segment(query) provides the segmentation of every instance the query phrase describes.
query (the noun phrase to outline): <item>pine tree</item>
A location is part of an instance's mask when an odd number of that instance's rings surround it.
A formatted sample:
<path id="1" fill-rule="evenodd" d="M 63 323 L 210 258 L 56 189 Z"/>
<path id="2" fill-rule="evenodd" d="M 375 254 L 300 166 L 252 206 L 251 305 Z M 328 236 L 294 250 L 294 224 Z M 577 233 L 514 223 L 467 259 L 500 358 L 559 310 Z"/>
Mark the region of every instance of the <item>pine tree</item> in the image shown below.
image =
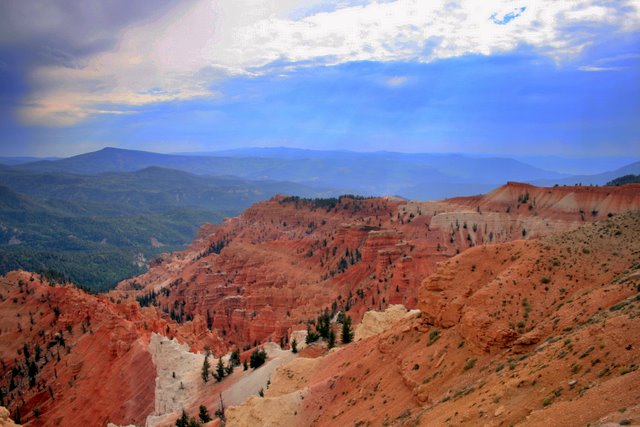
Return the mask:
<path id="1" fill-rule="evenodd" d="M 202 422 L 202 423 L 206 423 L 212 420 L 211 419 L 211 418 L 206 407 L 204 405 L 200 405 L 199 410 L 199 417 Z"/>
<path id="2" fill-rule="evenodd" d="M 29 361 L 28 366 L 29 387 L 31 388 L 34 387 L 35 383 L 35 377 L 38 373 L 38 368 L 35 362 L 33 361 Z"/>
<path id="3" fill-rule="evenodd" d="M 232 362 L 230 361 L 228 365 L 224 368 L 225 372 L 225 373 L 227 376 L 232 374 L 234 370 L 234 366 Z"/>
<path id="4" fill-rule="evenodd" d="M 267 355 L 265 351 L 260 349 L 255 349 L 252 353 L 250 357 L 250 361 L 249 366 L 254 369 L 255 369 L 261 366 L 265 361 L 267 357 Z"/>
<path id="5" fill-rule="evenodd" d="M 235 349 L 231 354 L 230 359 L 230 364 L 232 364 L 234 366 L 238 366 L 241 364 L 240 359 L 240 353 L 239 349 Z"/>
<path id="6" fill-rule="evenodd" d="M 223 359 L 219 357 L 216 369 L 215 377 L 218 382 L 219 382 L 223 379 L 225 375 L 225 371 L 224 366 L 222 360 Z"/>
<path id="7" fill-rule="evenodd" d="M 328 348 L 330 349 L 334 347 L 335 347 L 335 340 L 336 338 L 335 333 L 333 330 L 333 328 L 330 328 L 328 336 Z"/>
<path id="8" fill-rule="evenodd" d="M 181 417 L 176 420 L 175 425 L 177 427 L 189 427 L 189 419 L 184 409 L 183 409 Z"/>
<path id="9" fill-rule="evenodd" d="M 323 313 L 318 317 L 316 329 L 322 338 L 327 339 L 329 335 L 330 325 L 330 314 L 328 309 L 325 309 Z"/>
<path id="10" fill-rule="evenodd" d="M 319 334 L 311 330 L 310 326 L 308 324 L 307 327 L 307 332 L 306 341 L 305 341 L 307 345 L 311 344 L 319 339 Z"/>
<path id="11" fill-rule="evenodd" d="M 353 332 L 351 326 L 351 320 L 350 316 L 345 316 L 342 326 L 342 341 L 345 345 L 351 342 L 353 338 Z"/>
<path id="12" fill-rule="evenodd" d="M 202 369 L 201 375 L 204 382 L 207 383 L 209 378 L 209 374 L 210 364 L 208 360 L 208 353 L 205 357 L 203 364 Z"/>
<path id="13" fill-rule="evenodd" d="M 297 343 L 296 339 L 293 339 L 291 343 L 291 349 L 292 353 L 296 353 L 298 352 L 297 347 Z"/>

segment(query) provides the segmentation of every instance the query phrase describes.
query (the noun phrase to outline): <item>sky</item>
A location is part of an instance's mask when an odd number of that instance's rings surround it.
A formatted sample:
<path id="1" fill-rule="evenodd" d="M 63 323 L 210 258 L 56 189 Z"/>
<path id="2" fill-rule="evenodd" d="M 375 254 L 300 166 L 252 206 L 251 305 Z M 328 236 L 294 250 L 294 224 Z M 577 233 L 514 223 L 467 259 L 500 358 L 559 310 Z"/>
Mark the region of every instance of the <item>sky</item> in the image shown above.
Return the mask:
<path id="1" fill-rule="evenodd" d="M 110 0 L 3 0 L 0 4 L 0 156 L 67 156 L 99 149 L 106 146 L 161 152 L 199 152 L 248 147 L 282 146 L 323 150 L 430 152 L 456 152 L 476 155 L 638 158 L 640 154 L 640 0 L 482 0 L 321 0 Z"/>

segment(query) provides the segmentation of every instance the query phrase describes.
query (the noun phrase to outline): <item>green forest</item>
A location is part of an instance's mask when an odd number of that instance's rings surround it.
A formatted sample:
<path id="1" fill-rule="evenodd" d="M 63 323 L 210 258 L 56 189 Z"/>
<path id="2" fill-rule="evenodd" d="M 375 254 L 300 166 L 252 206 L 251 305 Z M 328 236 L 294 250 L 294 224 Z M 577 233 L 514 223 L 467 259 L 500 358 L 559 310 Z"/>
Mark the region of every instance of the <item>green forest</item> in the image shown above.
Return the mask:
<path id="1" fill-rule="evenodd" d="M 111 289 L 120 280 L 144 272 L 147 263 L 162 252 L 179 250 L 192 241 L 196 231 L 203 223 L 217 223 L 227 216 L 234 216 L 255 202 L 266 199 L 277 193 L 294 189 L 287 183 L 259 182 L 228 178 L 199 176 L 179 171 L 154 167 L 135 172 L 82 175 L 52 172 L 33 172 L 2 166 L 0 172 L 0 275 L 17 268 L 42 273 L 58 281 L 70 281 L 94 292 Z"/>

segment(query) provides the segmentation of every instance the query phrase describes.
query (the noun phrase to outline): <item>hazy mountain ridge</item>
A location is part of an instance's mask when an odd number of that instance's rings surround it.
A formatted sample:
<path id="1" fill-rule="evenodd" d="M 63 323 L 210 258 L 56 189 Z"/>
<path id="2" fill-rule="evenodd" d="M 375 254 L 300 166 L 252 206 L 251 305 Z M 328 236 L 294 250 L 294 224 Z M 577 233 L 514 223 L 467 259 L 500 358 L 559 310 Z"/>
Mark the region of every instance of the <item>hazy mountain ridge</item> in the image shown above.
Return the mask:
<path id="1" fill-rule="evenodd" d="M 493 157 L 471 157 L 458 154 L 414 154 L 387 152 L 364 153 L 344 151 L 323 151 L 288 149 L 241 149 L 194 155 L 178 154 L 163 154 L 112 148 L 106 148 L 98 151 L 55 161 L 42 161 L 16 166 L 21 169 L 42 172 L 66 172 L 86 174 L 113 172 L 130 172 L 153 166 L 169 168 L 202 175 L 235 176 L 245 179 L 260 180 L 288 181 L 315 187 L 320 186 L 334 188 L 343 193 L 349 192 L 367 195 L 394 195 L 425 200 L 485 192 L 509 180 L 528 182 L 543 179 L 561 179 L 567 175 L 534 167 L 514 159 Z"/>
<path id="2" fill-rule="evenodd" d="M 638 161 L 612 171 L 609 171 L 598 174 L 590 175 L 577 175 L 559 179 L 545 180 L 540 180 L 533 183 L 540 186 L 559 184 L 557 185 L 603 185 L 610 181 L 622 176 L 633 174 L 640 174 L 640 161 Z"/>
<path id="3" fill-rule="evenodd" d="M 24 156 L 0 156 L 0 165 L 5 165 L 9 166 L 29 163 L 46 160 L 48 161 L 57 160 L 61 159 L 58 157 L 46 157 Z"/>

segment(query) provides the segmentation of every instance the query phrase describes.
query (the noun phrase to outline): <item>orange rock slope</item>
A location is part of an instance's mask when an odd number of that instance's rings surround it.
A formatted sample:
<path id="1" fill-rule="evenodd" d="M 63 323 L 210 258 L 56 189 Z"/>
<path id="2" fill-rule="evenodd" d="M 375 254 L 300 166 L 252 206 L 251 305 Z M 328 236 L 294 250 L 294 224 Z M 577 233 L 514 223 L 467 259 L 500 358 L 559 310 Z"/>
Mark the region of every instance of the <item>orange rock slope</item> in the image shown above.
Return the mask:
<path id="1" fill-rule="evenodd" d="M 13 418 L 29 425 L 51 426 L 56 425 L 73 426 L 106 425 L 107 421 L 122 424 L 136 423 L 143 426 L 147 415 L 154 409 L 154 395 L 156 372 L 148 347 L 150 332 L 157 332 L 189 342 L 194 346 L 208 343 L 220 351 L 221 345 L 212 334 L 194 335 L 188 325 L 180 326 L 169 320 L 159 318 L 155 309 L 141 309 L 137 303 L 122 303 L 103 296 L 93 296 L 71 286 L 53 286 L 40 276 L 24 272 L 13 272 L 0 279 L 0 345 L 2 405 L 7 405 Z"/>
<path id="2" fill-rule="evenodd" d="M 623 421 L 636 424 L 640 421 L 640 272 L 640 213 L 636 212 L 536 241 L 521 241 L 474 248 L 440 265 L 435 273 L 424 280 L 420 288 L 420 314 L 403 319 L 386 332 L 343 347 L 317 359 L 298 359 L 279 369 L 263 399 L 254 398 L 228 411 L 228 426 L 276 425 L 284 420 L 287 425 L 307 426 L 382 425 L 583 426 Z"/>
<path id="3" fill-rule="evenodd" d="M 487 243 L 534 238 L 572 229 L 617 213 L 640 207 L 640 186 L 539 188 L 517 183 L 510 183 L 484 196 L 452 199 L 441 202 L 413 202 L 390 198 L 368 199 L 349 197 L 313 201 L 280 197 L 253 206 L 240 216 L 217 226 L 204 226 L 189 250 L 165 257 L 142 276 L 122 282 L 115 293 L 124 298 L 136 297 L 180 322 L 194 318 L 205 319 L 207 327 L 215 332 L 230 346 L 250 346 L 269 340 L 285 344 L 292 329 L 304 328 L 307 320 L 316 317 L 322 309 L 347 310 L 357 323 L 368 309 L 383 309 L 390 304 L 402 304 L 410 308 L 418 306 L 418 290 L 421 280 L 433 272 L 437 263 L 471 247 Z"/>

